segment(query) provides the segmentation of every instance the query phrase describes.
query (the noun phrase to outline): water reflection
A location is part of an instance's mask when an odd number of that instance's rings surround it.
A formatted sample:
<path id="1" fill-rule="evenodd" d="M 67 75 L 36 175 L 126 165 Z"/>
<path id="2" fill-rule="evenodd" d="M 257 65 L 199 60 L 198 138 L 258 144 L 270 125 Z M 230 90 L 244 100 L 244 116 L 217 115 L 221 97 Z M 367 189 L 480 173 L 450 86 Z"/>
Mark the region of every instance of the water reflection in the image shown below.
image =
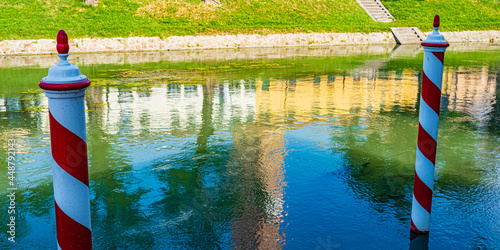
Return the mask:
<path id="1" fill-rule="evenodd" d="M 89 87 L 86 95 L 93 233 L 95 248 L 202 248 L 274 249 L 281 248 L 362 248 L 368 246 L 360 238 L 377 239 L 374 248 L 415 248 L 416 241 L 408 242 L 409 216 L 418 120 L 420 69 L 413 67 L 391 69 L 393 61 L 385 59 L 355 62 L 344 68 L 305 71 L 297 68 L 276 75 L 267 71 L 246 73 L 200 74 L 201 84 L 175 83 Z M 422 246 L 466 248 L 480 245 L 489 248 L 498 248 L 500 196 L 499 173 L 500 82 L 498 67 L 490 65 L 445 66 L 433 212 L 432 233 Z M 20 139 L 19 180 L 22 218 L 19 222 L 19 247 L 27 249 L 40 246 L 55 247 L 46 97 L 39 93 L 24 93 L 22 97 L 4 96 L 0 99 L 0 126 L 3 130 L 0 141 L 5 142 L 14 134 Z M 457 238 L 449 232 L 451 228 L 470 232 L 471 237 Z M 143 75 L 134 80 L 145 82 Z M 0 156 L 7 157 L 3 149 Z"/>
<path id="2" fill-rule="evenodd" d="M 411 231 L 410 241 L 410 245 L 409 249 L 412 250 L 426 250 L 430 247 L 428 247 L 429 241 L 429 234 L 421 235 L 416 234 L 412 232 Z"/>

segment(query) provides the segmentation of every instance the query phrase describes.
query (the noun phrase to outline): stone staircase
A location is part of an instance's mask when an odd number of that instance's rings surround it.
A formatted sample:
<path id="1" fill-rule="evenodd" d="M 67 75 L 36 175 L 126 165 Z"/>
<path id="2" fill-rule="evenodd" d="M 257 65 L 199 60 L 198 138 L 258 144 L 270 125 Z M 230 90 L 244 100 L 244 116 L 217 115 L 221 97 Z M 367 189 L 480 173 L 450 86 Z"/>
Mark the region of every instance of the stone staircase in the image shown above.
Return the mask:
<path id="1" fill-rule="evenodd" d="M 421 31 L 416 27 L 391 27 L 392 32 L 397 43 L 400 44 L 412 44 L 421 43 L 424 39 L 425 41 L 425 37 Z"/>
<path id="2" fill-rule="evenodd" d="M 379 0 L 356 0 L 358 4 L 362 7 L 375 22 L 391 22 L 395 19 L 394 18 L 385 7 Z"/>

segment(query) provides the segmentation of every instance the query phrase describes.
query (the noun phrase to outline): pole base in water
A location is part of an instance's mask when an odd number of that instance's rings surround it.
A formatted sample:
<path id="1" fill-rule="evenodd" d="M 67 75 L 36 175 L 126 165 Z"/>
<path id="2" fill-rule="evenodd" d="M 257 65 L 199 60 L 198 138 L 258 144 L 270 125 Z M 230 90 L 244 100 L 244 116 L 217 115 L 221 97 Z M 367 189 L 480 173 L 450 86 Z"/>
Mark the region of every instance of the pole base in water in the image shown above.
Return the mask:
<path id="1" fill-rule="evenodd" d="M 411 230 L 410 233 L 410 240 L 412 240 L 417 237 L 422 236 L 429 235 L 429 231 L 424 232 L 420 231 L 415 231 Z"/>
<path id="2" fill-rule="evenodd" d="M 412 236 L 413 234 L 418 235 L 424 235 L 429 234 L 429 231 L 421 231 L 417 229 L 417 228 L 412 225 L 411 228 L 410 233 L 411 231 Z"/>
<path id="3" fill-rule="evenodd" d="M 429 236 L 428 232 L 424 233 L 426 234 L 422 234 L 414 233 L 413 230 L 410 234 L 410 245 L 409 249 L 412 250 L 428 250 Z"/>
<path id="4" fill-rule="evenodd" d="M 424 231 L 423 230 L 419 230 L 414 224 L 412 218 L 411 223 L 410 229 L 411 233 L 411 234 L 415 234 L 420 235 L 428 234 L 429 232 L 428 230 Z"/>

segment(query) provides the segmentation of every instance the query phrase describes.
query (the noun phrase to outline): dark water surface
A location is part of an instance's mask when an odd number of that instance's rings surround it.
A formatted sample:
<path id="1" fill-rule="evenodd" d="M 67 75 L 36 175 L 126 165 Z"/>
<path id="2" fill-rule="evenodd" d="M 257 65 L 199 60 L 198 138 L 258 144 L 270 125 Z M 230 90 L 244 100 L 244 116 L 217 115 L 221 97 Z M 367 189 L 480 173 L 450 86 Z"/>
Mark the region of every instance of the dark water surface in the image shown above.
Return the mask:
<path id="1" fill-rule="evenodd" d="M 93 83 L 87 90 L 86 100 L 93 239 L 94 249 L 277 249 L 407 249 L 409 245 L 410 214 L 418 122 L 419 86 L 423 53 L 419 47 L 365 47 L 267 49 L 257 50 L 144 53 L 71 56 Z M 500 46 L 471 47 L 467 45 L 452 45 L 446 55 L 429 249 L 500 249 Z M 47 98 L 38 90 L 36 83 L 47 74 L 47 68 L 57 59 L 48 57 L 0 57 L 0 157 L 7 159 L 8 139 L 17 139 L 16 244 L 8 242 L 7 226 L 3 226 L 1 249 L 55 249 L 56 245 Z M 1 166 L 2 225 L 8 223 L 7 160 Z"/>

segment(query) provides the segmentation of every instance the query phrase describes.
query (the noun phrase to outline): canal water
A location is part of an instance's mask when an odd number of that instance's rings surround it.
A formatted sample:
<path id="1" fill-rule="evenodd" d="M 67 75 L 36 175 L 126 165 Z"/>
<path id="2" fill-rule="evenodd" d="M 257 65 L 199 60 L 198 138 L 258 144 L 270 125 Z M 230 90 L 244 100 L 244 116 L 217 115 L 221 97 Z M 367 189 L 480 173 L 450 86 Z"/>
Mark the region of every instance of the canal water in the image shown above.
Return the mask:
<path id="1" fill-rule="evenodd" d="M 86 105 L 93 239 L 94 249 L 407 249 L 410 245 L 409 235 L 411 203 L 418 124 L 418 112 L 423 52 L 419 46 L 373 46 L 183 51 L 140 53 L 70 55 L 70 59 L 94 82 L 85 95 Z M 445 61 L 431 228 L 428 243 L 429 249 L 500 249 L 500 47 L 491 45 L 452 44 L 445 56 Z M 0 142 L 2 163 L 0 184 L 3 238 L 0 249 L 56 249 L 56 243 L 47 97 L 37 88 L 37 83 L 57 60 L 56 56 L 0 57 Z M 8 191 L 7 158 L 8 140 L 16 139 L 16 243 L 8 242 Z"/>

